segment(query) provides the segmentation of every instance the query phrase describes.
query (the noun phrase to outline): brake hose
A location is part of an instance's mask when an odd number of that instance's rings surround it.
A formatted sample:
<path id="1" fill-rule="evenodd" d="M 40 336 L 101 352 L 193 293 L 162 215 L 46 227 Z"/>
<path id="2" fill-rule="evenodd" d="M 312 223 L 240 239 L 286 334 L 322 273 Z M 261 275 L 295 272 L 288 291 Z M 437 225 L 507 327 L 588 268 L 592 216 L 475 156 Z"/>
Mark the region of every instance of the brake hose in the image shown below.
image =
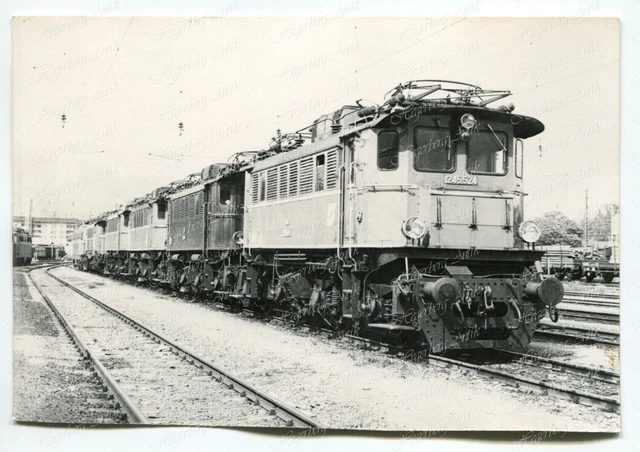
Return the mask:
<path id="1" fill-rule="evenodd" d="M 511 299 L 510 303 L 516 315 L 516 324 L 518 325 L 513 327 L 507 326 L 507 329 L 511 330 L 515 330 L 519 328 L 522 322 L 522 315 L 520 310 L 515 300 Z"/>

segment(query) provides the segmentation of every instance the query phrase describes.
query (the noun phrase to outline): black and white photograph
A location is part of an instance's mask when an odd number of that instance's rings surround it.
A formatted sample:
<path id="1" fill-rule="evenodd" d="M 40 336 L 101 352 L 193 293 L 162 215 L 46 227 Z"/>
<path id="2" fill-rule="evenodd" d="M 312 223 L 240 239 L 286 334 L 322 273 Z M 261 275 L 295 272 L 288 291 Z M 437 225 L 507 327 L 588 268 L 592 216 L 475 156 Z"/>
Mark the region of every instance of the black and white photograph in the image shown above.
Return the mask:
<path id="1" fill-rule="evenodd" d="M 482 2 L 470 0 L 443 17 L 365 17 L 359 0 L 338 3 L 328 15 L 301 17 L 236 17 L 243 3 L 234 0 L 205 15 L 189 17 L 120 16 L 118 0 L 111 0 L 89 15 L 15 15 L 11 21 L 12 73 L 12 181 L 13 317 L 5 322 L 12 333 L 12 416 L 15 423 L 58 424 L 80 429 L 130 426 L 189 426 L 188 436 L 206 435 L 207 427 L 257 428 L 281 435 L 270 450 L 280 450 L 279 440 L 330 435 L 332 431 L 396 432 L 401 443 L 450 431 L 528 431 L 559 437 L 569 432 L 618 433 L 621 429 L 621 292 L 622 276 L 620 228 L 621 20 L 598 15 L 595 1 L 564 17 L 482 17 Z"/>

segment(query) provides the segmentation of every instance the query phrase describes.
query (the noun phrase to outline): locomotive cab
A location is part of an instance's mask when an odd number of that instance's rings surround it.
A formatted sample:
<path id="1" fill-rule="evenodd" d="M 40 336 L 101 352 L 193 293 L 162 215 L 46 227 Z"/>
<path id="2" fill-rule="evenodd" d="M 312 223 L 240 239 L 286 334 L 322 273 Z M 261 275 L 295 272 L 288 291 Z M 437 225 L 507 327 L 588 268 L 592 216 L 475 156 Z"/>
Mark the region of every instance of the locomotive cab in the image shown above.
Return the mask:
<path id="1" fill-rule="evenodd" d="M 461 254 L 474 254 L 473 250 L 482 249 L 486 259 L 479 256 L 473 270 L 487 274 L 501 269 L 488 268 L 486 260 L 490 257 L 510 273 L 515 262 L 533 262 L 540 253 L 533 251 L 533 247 L 522 240 L 519 230 L 523 222 L 523 139 L 540 133 L 545 127 L 533 118 L 522 119 L 508 113 L 482 108 L 452 106 L 417 115 L 391 114 L 370 129 L 364 131 L 349 144 L 351 170 L 347 176 L 347 217 L 344 241 L 354 247 L 394 248 L 432 250 L 431 255 L 440 259 Z M 527 257 L 521 252 L 524 248 L 532 250 Z"/>

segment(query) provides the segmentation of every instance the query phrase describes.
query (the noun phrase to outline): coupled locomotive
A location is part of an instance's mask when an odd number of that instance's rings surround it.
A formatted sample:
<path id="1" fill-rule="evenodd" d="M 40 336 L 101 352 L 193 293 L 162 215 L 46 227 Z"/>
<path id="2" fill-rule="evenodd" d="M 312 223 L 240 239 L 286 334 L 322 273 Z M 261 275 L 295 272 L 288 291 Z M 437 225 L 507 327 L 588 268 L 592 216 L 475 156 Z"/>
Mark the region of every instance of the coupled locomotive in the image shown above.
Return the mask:
<path id="1" fill-rule="evenodd" d="M 303 320 L 316 320 L 337 329 L 354 325 L 358 330 L 421 343 L 434 352 L 456 349 L 494 348 L 525 351 L 542 316 L 555 317 L 555 306 L 563 299 L 563 285 L 555 278 L 542 278 L 541 251 L 534 248 L 541 232 L 535 224 L 525 220 L 523 205 L 524 140 L 540 134 L 545 126 L 536 119 L 515 114 L 512 103 L 492 109 L 489 105 L 511 94 L 507 91 L 494 91 L 463 83 L 421 79 L 393 87 L 381 105 L 349 105 L 321 117 L 302 130 L 276 136 L 267 149 L 235 154 L 229 163 L 211 165 L 183 180 L 174 182 L 86 224 L 77 234 L 78 252 L 73 258 L 83 269 L 130 277 L 265 312 L 284 310 Z"/>

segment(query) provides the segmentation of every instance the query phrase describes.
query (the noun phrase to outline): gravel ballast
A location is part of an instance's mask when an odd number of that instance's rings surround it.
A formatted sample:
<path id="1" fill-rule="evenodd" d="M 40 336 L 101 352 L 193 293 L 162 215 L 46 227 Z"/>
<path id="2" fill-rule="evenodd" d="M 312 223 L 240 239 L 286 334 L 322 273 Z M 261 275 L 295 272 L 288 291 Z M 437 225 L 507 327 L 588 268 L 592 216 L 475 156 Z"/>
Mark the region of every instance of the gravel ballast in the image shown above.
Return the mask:
<path id="1" fill-rule="evenodd" d="M 507 386 L 464 370 L 442 368 L 409 359 L 402 360 L 355 348 L 353 344 L 328 339 L 324 336 L 298 332 L 290 327 L 253 319 L 219 310 L 203 303 L 191 303 L 180 298 L 129 285 L 115 280 L 66 268 L 58 268 L 53 273 L 179 344 L 312 417 L 328 428 L 401 430 L 543 430 L 566 431 L 619 431 L 619 415 Z"/>
<path id="2" fill-rule="evenodd" d="M 177 355 L 166 345 L 157 343 L 127 323 L 49 277 L 41 286 L 47 295 L 88 348 L 93 358 L 101 362 L 111 376 L 152 424 L 167 425 L 172 424 L 271 427 L 286 427 L 286 422 L 270 414 L 267 409 L 258 406 L 225 385 L 218 382 L 204 370 Z"/>
<path id="3" fill-rule="evenodd" d="M 121 413 L 107 398 L 107 394 L 100 380 L 95 377 L 93 370 L 81 357 L 69 338 L 62 333 L 50 310 L 28 279 L 23 271 L 14 271 L 14 344 L 13 348 L 14 358 L 13 388 L 14 392 L 13 415 L 15 421 L 83 424 L 90 425 L 104 423 L 109 424 L 122 423 Z"/>

